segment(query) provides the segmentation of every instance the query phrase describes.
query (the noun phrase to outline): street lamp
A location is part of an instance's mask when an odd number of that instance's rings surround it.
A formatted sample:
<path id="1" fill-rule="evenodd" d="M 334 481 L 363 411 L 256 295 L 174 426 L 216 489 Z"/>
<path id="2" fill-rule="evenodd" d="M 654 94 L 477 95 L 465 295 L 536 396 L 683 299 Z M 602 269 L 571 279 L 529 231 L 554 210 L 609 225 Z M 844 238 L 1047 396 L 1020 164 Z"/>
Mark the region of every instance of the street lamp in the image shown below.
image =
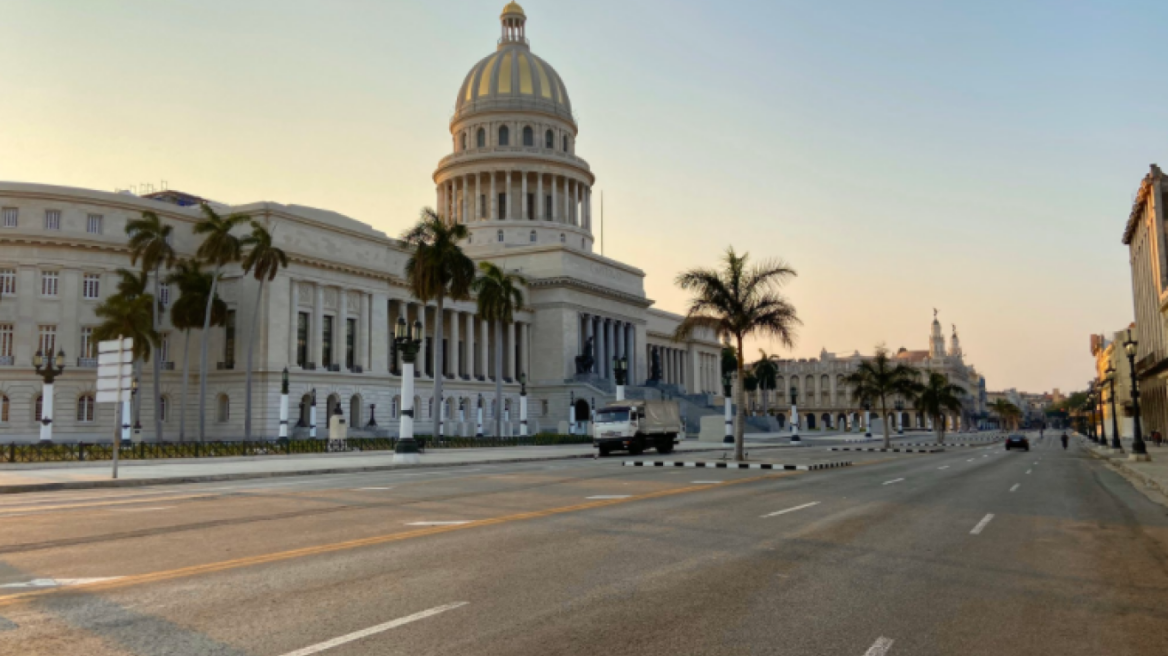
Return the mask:
<path id="1" fill-rule="evenodd" d="M 626 357 L 614 357 L 613 362 L 613 368 L 616 386 L 616 400 L 621 401 L 625 400 L 625 386 L 627 382 L 628 363 Z"/>
<path id="2" fill-rule="evenodd" d="M 1113 432 L 1111 444 L 1112 449 L 1121 453 L 1123 451 L 1119 433 L 1119 429 L 1115 398 L 1115 385 L 1116 371 L 1110 363 L 1105 371 L 1106 381 L 1109 386 L 1109 390 L 1112 418 L 1112 428 Z"/>
<path id="3" fill-rule="evenodd" d="M 1093 382 L 1088 386 L 1087 397 L 1087 405 L 1088 411 L 1086 432 L 1089 440 L 1095 443 L 1095 415 L 1094 384 Z"/>
<path id="4" fill-rule="evenodd" d="M 63 350 L 59 350 L 55 358 L 50 357 L 47 361 L 42 351 L 38 350 L 34 356 L 33 361 L 35 372 L 42 377 L 43 385 L 40 437 L 41 442 L 51 442 L 52 436 L 53 402 L 54 396 L 53 392 L 55 378 L 61 374 L 65 367 L 65 356 Z"/>
<path id="5" fill-rule="evenodd" d="M 420 464 L 418 446 L 414 439 L 414 364 L 421 345 L 422 333 L 422 323 L 416 320 L 412 325 L 407 324 L 404 317 L 399 317 L 395 330 L 394 343 L 402 357 L 403 364 L 402 389 L 402 405 L 400 438 L 395 448 L 394 464 Z"/>
<path id="6" fill-rule="evenodd" d="M 904 400 L 897 398 L 894 403 L 894 406 L 897 412 L 897 435 L 904 435 L 903 424 L 903 418 Z"/>
<path id="7" fill-rule="evenodd" d="M 734 444 L 734 437 L 732 411 L 732 378 L 729 371 L 724 371 L 722 375 L 724 396 L 724 438 L 723 442 L 726 444 Z"/>
<path id="8" fill-rule="evenodd" d="M 1135 363 L 1138 342 L 1133 339 L 1130 328 L 1127 332 L 1127 339 L 1122 343 L 1128 358 L 1131 382 L 1131 396 L 1133 404 L 1133 453 L 1138 460 L 1150 459 L 1147 453 L 1146 445 L 1143 439 L 1139 399 L 1140 395 L 1138 388 Z"/>
<path id="9" fill-rule="evenodd" d="M 476 438 L 484 438 L 483 429 L 483 398 L 481 392 L 477 396 L 477 408 L 476 431 Z"/>
<path id="10" fill-rule="evenodd" d="M 789 390 L 792 408 L 791 413 L 792 418 L 791 427 L 791 434 L 790 442 L 793 444 L 800 444 L 801 440 L 799 434 L 799 417 L 797 407 L 797 402 L 798 390 L 796 386 L 792 385 Z"/>
<path id="11" fill-rule="evenodd" d="M 520 395 L 520 436 L 525 438 L 528 434 L 528 405 L 526 385 L 527 378 L 525 371 L 518 376 L 521 386 Z"/>
<path id="12" fill-rule="evenodd" d="M 289 374 L 287 367 L 285 367 L 282 372 L 281 387 L 281 394 L 278 437 L 281 439 L 287 439 L 289 435 L 288 430 Z"/>
<path id="13" fill-rule="evenodd" d="M 862 406 L 865 412 L 864 420 L 865 434 L 865 438 L 872 438 L 870 416 L 871 404 L 870 400 L 865 399 L 862 403 Z"/>

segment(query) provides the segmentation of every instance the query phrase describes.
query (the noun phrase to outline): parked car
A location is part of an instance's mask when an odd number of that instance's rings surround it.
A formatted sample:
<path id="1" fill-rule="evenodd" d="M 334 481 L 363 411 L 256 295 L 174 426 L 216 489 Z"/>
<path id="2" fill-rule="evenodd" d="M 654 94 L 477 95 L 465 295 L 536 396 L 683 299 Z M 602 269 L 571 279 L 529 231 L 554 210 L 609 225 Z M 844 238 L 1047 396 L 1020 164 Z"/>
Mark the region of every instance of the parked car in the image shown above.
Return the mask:
<path id="1" fill-rule="evenodd" d="M 1030 446 L 1028 439 L 1024 435 L 1018 434 L 1013 434 L 1008 436 L 1005 442 L 1005 449 L 1008 451 L 1014 448 L 1019 448 L 1029 452 Z"/>

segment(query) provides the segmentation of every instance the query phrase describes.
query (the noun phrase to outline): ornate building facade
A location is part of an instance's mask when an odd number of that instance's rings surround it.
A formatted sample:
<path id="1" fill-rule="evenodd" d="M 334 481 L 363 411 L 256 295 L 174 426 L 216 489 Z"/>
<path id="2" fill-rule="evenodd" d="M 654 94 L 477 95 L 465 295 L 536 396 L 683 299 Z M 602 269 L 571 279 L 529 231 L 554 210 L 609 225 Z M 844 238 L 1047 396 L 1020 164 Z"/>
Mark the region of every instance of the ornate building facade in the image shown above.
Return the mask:
<path id="1" fill-rule="evenodd" d="M 681 317 L 654 308 L 644 289 L 644 271 L 593 252 L 592 190 L 596 177 L 577 151 L 578 126 L 565 83 L 557 71 L 530 51 L 524 11 L 514 1 L 504 8 L 497 50 L 475 64 L 459 88 L 450 128 L 452 152 L 440 160 L 433 177 L 441 217 L 466 224 L 471 235 L 462 247 L 476 261 L 489 260 L 528 279 L 526 302 L 513 324 L 502 328 L 503 366 L 494 370 L 495 327 L 477 317 L 474 302 L 447 302 L 443 313 L 410 297 L 403 274 L 408 251 L 400 241 L 360 221 L 325 210 L 276 203 L 212 204 L 221 213 L 243 213 L 272 227 L 276 244 L 290 255 L 290 264 L 257 296 L 257 283 L 236 267 L 228 269 L 219 290 L 229 309 L 227 325 L 211 332 L 206 419 L 209 439 L 242 436 L 244 361 L 248 340 L 254 340 L 253 429 L 260 437 L 276 435 L 282 371 L 289 370 L 294 435 L 306 436 L 313 397 L 322 413 L 342 412 L 355 434 L 397 432 L 401 367 L 390 341 L 397 318 L 423 322 L 426 336 L 415 389 L 420 432 L 433 432 L 442 412 L 447 434 L 473 434 L 475 409 L 481 398 L 488 429 L 501 411 L 507 433 L 518 429 L 519 374 L 527 375 L 532 430 L 565 431 L 570 406 L 580 419 L 614 395 L 612 358 L 627 357 L 632 382 L 670 385 L 683 395 L 718 391 L 718 344 L 712 335 L 697 335 L 683 343 L 669 339 Z M 31 366 L 35 352 L 64 350 L 68 366 L 55 385 L 54 434 L 61 440 L 108 439 L 112 434 L 113 406 L 96 406 L 95 307 L 114 292 L 117 268 L 130 268 L 125 222 L 151 210 L 174 228 L 173 248 L 184 258 L 193 257 L 200 239 L 193 232 L 204 199 L 177 191 L 138 195 L 34 184 L 0 183 L 0 440 L 36 440 L 43 401 L 41 382 Z M 160 325 L 164 439 L 179 439 L 183 361 L 189 361 L 191 393 L 186 400 L 184 439 L 195 439 L 200 331 L 179 332 L 167 316 Z M 153 403 L 142 402 L 139 410 L 144 439 L 153 439 Z M 444 399 L 430 399 L 432 377 L 445 376 Z M 505 382 L 505 399 L 501 409 L 494 406 L 494 379 Z M 168 307 L 177 297 L 177 290 L 163 289 L 158 296 Z M 140 389 L 150 399 L 150 367 L 145 367 Z M 435 323 L 444 325 L 442 345 L 433 341 Z M 443 349 L 443 371 L 435 372 L 435 352 Z"/>

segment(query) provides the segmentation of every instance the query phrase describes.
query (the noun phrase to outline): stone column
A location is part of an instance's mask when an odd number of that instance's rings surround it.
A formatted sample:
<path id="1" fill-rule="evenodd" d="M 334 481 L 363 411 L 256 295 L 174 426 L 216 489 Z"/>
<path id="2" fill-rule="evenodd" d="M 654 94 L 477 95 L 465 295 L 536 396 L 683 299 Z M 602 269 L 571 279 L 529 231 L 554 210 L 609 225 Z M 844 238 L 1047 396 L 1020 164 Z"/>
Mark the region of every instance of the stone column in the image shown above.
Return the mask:
<path id="1" fill-rule="evenodd" d="M 585 213 L 585 226 L 590 232 L 592 228 L 592 216 L 591 212 L 592 208 L 591 203 L 591 195 L 592 191 L 590 186 L 586 188 L 585 205 L 586 210 Z"/>
<path id="2" fill-rule="evenodd" d="M 535 215 L 538 220 L 542 220 L 545 218 L 543 192 L 543 172 L 537 172 L 536 191 Z"/>
<path id="3" fill-rule="evenodd" d="M 599 344 L 597 362 L 597 373 L 602 379 L 607 379 L 609 367 L 609 357 L 608 318 L 598 318 L 597 333 L 597 341 Z"/>
<path id="4" fill-rule="evenodd" d="M 360 292 L 360 306 L 359 310 L 360 316 L 357 323 L 358 327 L 357 342 L 357 353 L 356 362 L 364 371 L 368 371 L 370 367 L 368 360 L 369 352 L 370 351 L 368 341 L 369 336 L 370 296 L 367 292 Z"/>
<path id="5" fill-rule="evenodd" d="M 481 207 L 481 174 L 476 172 L 474 176 L 475 183 L 474 200 L 473 205 L 474 207 L 472 220 L 479 221 L 484 213 Z"/>
<path id="6" fill-rule="evenodd" d="M 440 216 L 443 211 L 444 205 L 445 187 L 445 183 L 438 183 L 436 191 L 436 210 L 439 212 Z"/>
<path id="7" fill-rule="evenodd" d="M 612 358 L 616 351 L 615 346 L 614 334 L 615 320 L 609 319 L 606 322 L 605 336 L 606 346 L 606 358 L 604 362 L 603 377 L 609 380 L 613 379 Z"/>
<path id="8" fill-rule="evenodd" d="M 514 204 L 513 199 L 514 195 L 513 190 L 513 184 L 512 171 L 508 169 L 505 173 L 505 182 L 504 191 L 506 202 L 506 211 L 504 217 L 505 220 L 511 220 L 515 217 L 513 210 Z"/>
<path id="9" fill-rule="evenodd" d="M 487 206 L 489 209 L 490 220 L 498 220 L 501 208 L 498 207 L 498 195 L 496 189 L 496 172 L 493 170 L 489 172 L 490 178 L 490 197 L 488 200 Z"/>
<path id="10" fill-rule="evenodd" d="M 348 298 L 347 291 L 343 288 L 338 288 L 338 305 L 337 324 L 334 328 L 334 353 L 337 357 L 335 358 L 336 362 L 340 363 L 342 372 L 346 369 L 347 363 L 346 337 L 347 331 L 347 319 L 348 311 L 347 304 Z"/>
<path id="11" fill-rule="evenodd" d="M 417 359 L 418 369 L 422 378 L 428 378 L 427 367 L 431 361 L 427 355 L 426 344 L 426 337 L 428 337 L 426 304 L 415 304 L 417 320 L 421 322 L 421 332 L 422 336 L 421 351 Z"/>
<path id="12" fill-rule="evenodd" d="M 485 380 L 490 380 L 489 374 L 490 370 L 488 365 L 489 361 L 488 358 L 490 349 L 489 330 L 489 323 L 485 320 L 481 320 L 481 329 L 480 366 Z"/>
<path id="13" fill-rule="evenodd" d="M 450 333 L 450 348 L 449 352 L 450 360 L 450 369 L 454 378 L 459 379 L 461 374 L 460 367 L 461 358 L 460 357 L 460 312 L 454 309 L 451 310 Z"/>
<path id="14" fill-rule="evenodd" d="M 625 323 L 623 339 L 625 340 L 624 353 L 628 360 L 628 380 L 629 384 L 636 384 L 636 370 L 635 365 L 636 359 L 635 355 L 636 351 L 634 347 L 634 333 L 632 324 Z"/>
<path id="15" fill-rule="evenodd" d="M 462 188 L 462 206 L 460 214 L 461 216 L 461 222 L 465 224 L 469 221 L 469 216 L 471 209 L 472 201 L 470 197 L 470 178 L 469 174 L 464 174 Z"/>
<path id="16" fill-rule="evenodd" d="M 507 331 L 505 336 L 503 360 L 504 366 L 504 377 L 514 380 L 517 376 L 514 370 L 515 364 L 515 339 L 516 335 L 515 322 L 513 321 L 507 325 Z"/>
<path id="17" fill-rule="evenodd" d="M 583 315 L 585 332 L 585 346 L 587 343 L 589 338 L 594 338 L 593 321 L 594 317 L 591 315 L 586 313 Z M 593 339 L 592 345 L 593 349 L 593 353 L 592 354 L 595 360 L 597 356 L 597 343 L 595 339 Z M 592 369 L 595 370 L 595 362 Z M 583 354 L 583 348 L 580 353 Z"/>
<path id="18" fill-rule="evenodd" d="M 324 290 L 322 286 L 318 284 L 316 288 L 311 329 L 312 333 L 312 361 L 318 367 L 322 365 L 323 355 L 323 302 Z"/>
<path id="19" fill-rule="evenodd" d="M 520 208 L 520 217 L 525 220 L 530 220 L 531 218 L 528 213 L 527 192 L 527 171 L 520 171 L 521 183 Z"/>
<path id="20" fill-rule="evenodd" d="M 520 345 L 521 373 L 528 375 L 530 378 L 530 324 L 525 322 L 521 324 Z"/>
<path id="21" fill-rule="evenodd" d="M 290 279 L 290 333 L 288 359 L 288 365 L 290 369 L 296 366 L 297 362 L 297 344 L 299 320 L 299 285 L 296 279 Z"/>
<path id="22" fill-rule="evenodd" d="M 477 373 L 476 368 L 477 362 L 474 355 L 475 337 L 475 319 L 473 311 L 466 313 L 466 329 L 467 341 L 466 352 L 467 374 L 473 380 Z"/>

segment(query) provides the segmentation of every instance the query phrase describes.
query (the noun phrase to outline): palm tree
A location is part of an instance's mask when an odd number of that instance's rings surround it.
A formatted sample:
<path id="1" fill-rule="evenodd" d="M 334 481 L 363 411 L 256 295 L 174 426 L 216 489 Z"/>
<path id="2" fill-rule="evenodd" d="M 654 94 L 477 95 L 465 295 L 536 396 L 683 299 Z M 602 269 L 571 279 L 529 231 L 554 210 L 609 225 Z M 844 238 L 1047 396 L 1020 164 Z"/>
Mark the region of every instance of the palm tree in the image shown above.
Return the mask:
<path id="1" fill-rule="evenodd" d="M 272 234 L 264 225 L 251 220 L 252 233 L 243 239 L 241 244 L 248 249 L 242 261 L 242 266 L 245 273 L 252 273 L 258 282 L 258 286 L 249 335 L 246 362 L 244 433 L 245 439 L 251 439 L 252 390 L 252 367 L 255 336 L 257 332 L 259 313 L 264 283 L 273 280 L 281 268 L 288 267 L 288 258 L 283 250 L 273 245 Z"/>
<path id="2" fill-rule="evenodd" d="M 412 294 L 424 305 L 432 300 L 437 304 L 433 347 L 435 360 L 433 399 L 439 418 L 443 414 L 442 400 L 444 361 L 443 343 L 444 323 L 444 304 L 447 298 L 455 301 L 468 300 L 475 277 L 475 266 L 473 261 L 463 253 L 458 241 L 468 238 L 469 232 L 464 224 L 446 222 L 430 208 L 424 208 L 417 223 L 403 234 L 402 240 L 414 249 L 404 268 Z M 435 421 L 434 428 L 436 434 L 440 428 L 440 423 Z M 502 373 L 497 370 L 497 378 Z"/>
<path id="3" fill-rule="evenodd" d="M 785 346 L 792 349 L 796 336 L 795 327 L 801 323 L 795 309 L 779 290 L 786 280 L 798 274 L 781 260 L 768 260 L 750 267 L 748 252 L 739 256 L 732 247 L 727 249 L 719 269 L 695 269 L 678 274 L 676 285 L 693 294 L 686 315 L 675 330 L 674 340 L 686 340 L 697 328 L 709 329 L 725 342 L 733 337 L 738 386 L 736 397 L 738 404 L 735 429 L 735 460 L 744 460 L 744 433 L 745 373 L 744 340 L 751 336 L 777 339 Z"/>
<path id="4" fill-rule="evenodd" d="M 151 211 L 143 211 L 141 218 L 128 221 L 124 230 L 129 237 L 131 264 L 137 264 L 140 259 L 142 273 L 152 272 L 154 277 L 152 312 L 152 325 L 156 333 L 160 329 L 159 288 L 162 268 L 170 269 L 175 263 L 175 252 L 169 243 L 172 235 L 172 226 L 162 223 L 158 215 Z M 161 358 L 155 358 L 153 362 L 153 381 L 155 440 L 163 440 L 161 408 Z"/>
<path id="5" fill-rule="evenodd" d="M 200 328 L 203 324 L 204 314 L 212 282 L 212 275 L 201 270 L 198 260 L 184 260 L 178 262 L 175 271 L 168 276 L 166 282 L 178 286 L 180 297 L 172 303 L 170 312 L 171 322 L 175 329 L 184 331 L 184 339 L 181 406 L 179 418 L 179 441 L 185 440 L 185 421 L 188 397 L 190 338 L 192 329 Z M 212 326 L 221 326 L 225 324 L 227 311 L 226 303 L 216 297 L 212 307 Z"/>
<path id="6" fill-rule="evenodd" d="M 908 365 L 899 363 L 893 364 L 885 347 L 877 346 L 875 358 L 862 361 L 856 370 L 845 378 L 845 383 L 852 388 L 853 398 L 858 403 L 878 403 L 880 408 L 880 417 L 883 417 L 884 448 L 890 448 L 890 436 L 888 416 L 888 398 L 894 396 L 915 397 L 920 389 L 918 370 Z"/>
<path id="7" fill-rule="evenodd" d="M 147 272 L 119 268 L 115 271 L 118 277 L 115 295 L 120 296 L 127 300 L 134 300 L 140 297 L 147 296 L 147 290 L 149 282 Z M 143 358 L 135 354 L 133 365 L 133 375 L 135 379 L 141 380 Z M 132 406 L 133 419 L 136 425 L 140 412 L 140 396 L 135 396 Z M 110 340 L 116 338 L 116 334 L 109 338 Z M 150 322 L 151 326 L 156 325 Z"/>
<path id="8" fill-rule="evenodd" d="M 212 274 L 211 287 L 207 297 L 201 339 L 199 413 L 199 440 L 205 439 L 205 414 L 206 386 L 208 369 L 207 361 L 213 301 L 216 295 L 217 285 L 224 266 L 240 260 L 242 249 L 241 240 L 230 232 L 237 226 L 251 220 L 247 215 L 233 214 L 226 217 L 222 217 L 205 203 L 201 205 L 205 218 L 194 226 L 194 235 L 203 235 L 204 239 L 197 251 L 197 257 L 214 267 Z"/>
<path id="9" fill-rule="evenodd" d="M 753 399 L 754 394 L 759 388 L 759 380 L 752 370 L 747 370 L 745 379 L 744 380 L 744 385 L 747 399 Z"/>
<path id="10" fill-rule="evenodd" d="M 764 416 L 769 416 L 769 410 L 768 391 L 774 390 L 777 383 L 777 377 L 779 370 L 777 362 L 777 357 L 769 355 L 764 350 L 760 349 L 760 359 L 753 366 L 753 373 L 758 380 L 762 399 L 762 408 Z"/>
<path id="11" fill-rule="evenodd" d="M 965 393 L 964 389 L 956 385 L 951 384 L 947 376 L 935 372 L 929 374 L 927 382 L 923 385 L 914 399 L 915 407 L 934 419 L 934 430 L 938 444 L 943 444 L 945 429 L 944 417 L 948 413 L 960 413 L 962 409 L 962 397 Z"/>
<path id="12" fill-rule="evenodd" d="M 478 266 L 482 274 L 473 281 L 471 288 L 476 297 L 478 315 L 484 320 L 493 322 L 495 326 L 495 370 L 496 376 L 495 437 L 502 437 L 502 328 L 513 323 L 513 313 L 524 305 L 524 296 L 520 286 L 528 284 L 521 275 L 506 272 L 492 262 L 481 262 Z"/>
<path id="13" fill-rule="evenodd" d="M 1004 399 L 999 398 L 990 403 L 988 409 L 999 417 L 1002 427 L 1007 430 L 1013 427 L 1016 418 L 1020 416 L 1021 412 L 1015 405 Z"/>
<path id="14" fill-rule="evenodd" d="M 157 346 L 159 340 L 157 332 L 152 328 L 152 315 L 151 306 L 154 299 L 149 295 L 126 296 L 119 293 L 109 297 L 95 308 L 95 314 L 102 322 L 94 328 L 93 335 L 96 340 L 105 341 L 128 337 L 133 339 L 132 353 L 135 360 L 150 361 L 152 347 Z"/>

